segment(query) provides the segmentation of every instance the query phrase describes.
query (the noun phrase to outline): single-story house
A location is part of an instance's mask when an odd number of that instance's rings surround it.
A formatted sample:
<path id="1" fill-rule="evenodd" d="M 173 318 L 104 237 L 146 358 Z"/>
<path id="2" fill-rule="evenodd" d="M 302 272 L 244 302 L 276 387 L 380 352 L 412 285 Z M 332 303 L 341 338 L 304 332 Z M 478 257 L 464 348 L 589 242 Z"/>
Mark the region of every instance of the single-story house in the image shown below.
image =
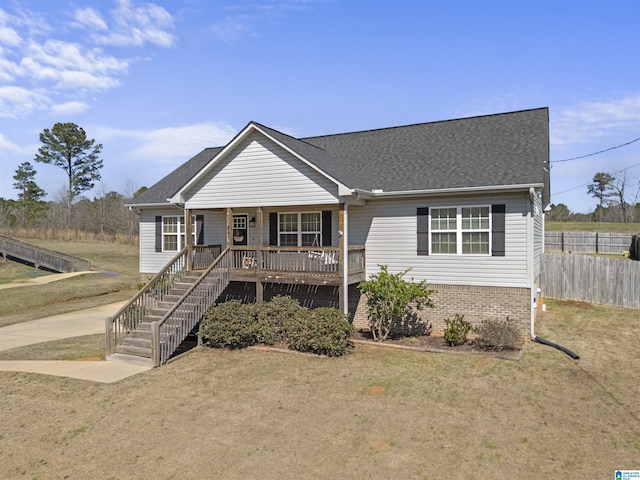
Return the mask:
<path id="1" fill-rule="evenodd" d="M 240 297 L 259 302 L 279 293 L 292 295 L 308 306 L 333 305 L 350 314 L 357 327 L 366 325 L 366 307 L 356 285 L 386 265 L 392 273 L 411 269 L 406 278 L 425 280 L 437 291 L 433 299 L 437 307 L 424 313 L 437 331 L 445 319 L 459 313 L 472 322 L 508 316 L 518 321 L 524 336 L 533 328 L 543 243 L 544 207 L 549 203 L 549 155 L 548 108 L 538 109 L 304 138 L 297 138 L 252 121 L 225 146 L 203 150 L 132 201 L 130 206 L 140 213 L 140 273 L 149 275 L 158 273 L 184 248 L 202 253 L 207 247 L 218 248 L 210 258 L 229 248 L 229 282 L 219 299 Z"/>

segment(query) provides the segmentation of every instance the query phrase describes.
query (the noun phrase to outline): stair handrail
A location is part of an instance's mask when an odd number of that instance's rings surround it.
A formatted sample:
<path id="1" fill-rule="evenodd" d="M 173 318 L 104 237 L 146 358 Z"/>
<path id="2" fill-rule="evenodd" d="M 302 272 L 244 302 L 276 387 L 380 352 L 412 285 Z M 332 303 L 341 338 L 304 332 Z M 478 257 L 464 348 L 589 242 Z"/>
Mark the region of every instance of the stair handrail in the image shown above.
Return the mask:
<path id="1" fill-rule="evenodd" d="M 112 316 L 106 319 L 106 333 L 107 355 L 113 354 L 117 345 L 121 343 L 127 332 L 135 329 L 142 321 L 145 316 L 168 292 L 171 286 L 177 282 L 184 274 L 186 267 L 186 260 L 189 253 L 189 247 L 185 246 L 173 259 L 155 275 L 151 279 L 136 295 L 124 305 Z M 176 267 L 174 274 L 166 275 Z"/>
<path id="2" fill-rule="evenodd" d="M 229 282 L 229 247 L 227 247 L 209 266 L 163 316 L 160 320 L 152 323 L 152 360 L 155 367 L 164 364 L 182 341 L 201 319 L 204 314 L 227 286 Z M 206 279 L 213 279 L 222 269 L 222 273 L 218 276 L 222 281 L 211 288 L 207 285 L 204 291 L 204 300 L 195 304 L 196 310 L 185 312 L 188 318 L 182 318 L 181 332 L 172 339 L 170 334 L 161 330 L 168 320 L 181 313 L 179 309 L 203 284 Z M 164 344 L 167 348 L 161 348 L 164 339 L 168 340 Z"/>

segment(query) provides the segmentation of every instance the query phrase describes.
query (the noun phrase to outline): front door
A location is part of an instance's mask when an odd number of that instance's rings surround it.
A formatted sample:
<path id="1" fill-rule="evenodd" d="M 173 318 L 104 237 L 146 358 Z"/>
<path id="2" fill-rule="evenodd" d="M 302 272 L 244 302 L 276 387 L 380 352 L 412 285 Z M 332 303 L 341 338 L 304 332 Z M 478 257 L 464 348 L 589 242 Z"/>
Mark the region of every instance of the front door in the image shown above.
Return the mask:
<path id="1" fill-rule="evenodd" d="M 233 215 L 233 245 L 248 245 L 248 215 Z"/>

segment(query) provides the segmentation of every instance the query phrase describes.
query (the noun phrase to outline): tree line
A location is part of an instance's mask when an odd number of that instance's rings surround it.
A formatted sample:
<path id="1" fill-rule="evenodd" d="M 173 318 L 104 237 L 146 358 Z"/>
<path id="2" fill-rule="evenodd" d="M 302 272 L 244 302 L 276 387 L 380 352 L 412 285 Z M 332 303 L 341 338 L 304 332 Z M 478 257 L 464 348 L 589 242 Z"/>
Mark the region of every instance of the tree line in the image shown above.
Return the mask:
<path id="1" fill-rule="evenodd" d="M 39 137 L 41 145 L 33 159 L 37 163 L 56 166 L 64 171 L 67 176 L 66 186 L 58 192 L 56 201 L 43 201 L 47 194 L 35 181 L 37 172 L 30 162 L 23 162 L 15 171 L 13 187 L 18 191 L 17 200 L 0 198 L 0 228 L 44 228 L 74 230 L 102 234 L 117 234 L 138 235 L 138 216 L 126 207 L 126 203 L 145 191 L 146 187 L 137 189 L 130 184 L 125 187 L 125 192 L 108 191 L 105 185 L 92 201 L 81 194 L 92 189 L 101 179 L 100 171 L 104 161 L 99 157 L 103 146 L 88 138 L 84 129 L 73 123 L 56 123 L 52 129 L 44 129 Z M 587 187 L 587 193 L 599 201 L 593 212 L 585 214 L 571 212 L 565 204 L 552 204 L 547 214 L 547 220 L 554 221 L 618 222 L 631 223 L 640 222 L 640 182 L 635 184 L 629 180 L 626 174 L 615 176 L 607 172 L 597 172 Z"/>
<path id="2" fill-rule="evenodd" d="M 570 221 L 603 222 L 632 223 L 640 222 L 640 181 L 635 183 L 629 179 L 625 172 L 617 177 L 607 172 L 599 172 L 594 175 L 591 183 L 587 185 L 587 193 L 599 202 L 593 212 L 584 214 L 571 212 L 565 204 L 552 204 L 546 218 L 551 221 Z"/>
<path id="3" fill-rule="evenodd" d="M 0 198 L 0 228 L 44 228 L 74 230 L 102 234 L 111 234 L 122 233 L 130 235 L 138 235 L 138 216 L 126 207 L 126 203 L 147 189 L 145 187 L 136 190 L 132 185 L 126 185 L 124 194 L 109 190 L 103 185 L 101 191 L 91 200 L 81 194 L 87 191 L 93 189 L 101 179 L 100 171 L 103 166 L 103 160 L 99 157 L 103 146 L 88 138 L 84 129 L 73 123 L 56 123 L 52 129 L 44 129 L 39 137 L 41 145 L 34 158 L 34 162 L 55 166 L 62 169 L 67 176 L 67 183 L 56 195 L 56 200 L 52 201 L 43 200 L 48 194 L 36 184 L 37 171 L 31 163 L 27 161 L 19 165 L 13 176 L 14 181 L 13 186 L 18 191 L 17 200 Z"/>

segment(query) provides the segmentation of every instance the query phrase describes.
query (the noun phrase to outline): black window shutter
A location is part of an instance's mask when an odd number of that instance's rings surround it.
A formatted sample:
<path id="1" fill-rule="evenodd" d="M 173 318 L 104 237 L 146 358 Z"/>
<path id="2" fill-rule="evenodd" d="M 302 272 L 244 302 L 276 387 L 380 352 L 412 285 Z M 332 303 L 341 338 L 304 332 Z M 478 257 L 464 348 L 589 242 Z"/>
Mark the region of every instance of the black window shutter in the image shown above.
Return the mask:
<path id="1" fill-rule="evenodd" d="M 278 212 L 269 212 L 269 246 L 278 246 Z"/>
<path id="2" fill-rule="evenodd" d="M 322 211 L 322 246 L 332 246 L 331 229 L 331 221 L 332 211 Z"/>
<path id="3" fill-rule="evenodd" d="M 158 252 L 162 252 L 162 226 L 163 228 L 162 216 L 156 216 L 155 219 L 155 251 Z"/>
<path id="4" fill-rule="evenodd" d="M 423 207 L 421 208 L 417 208 L 417 255 L 429 255 L 429 220 L 428 216 L 429 212 L 429 207 Z"/>
<path id="5" fill-rule="evenodd" d="M 492 214 L 492 256 L 505 256 L 505 213 L 506 211 L 505 204 L 497 204 L 491 206 Z"/>
<path id="6" fill-rule="evenodd" d="M 196 215 L 196 245 L 204 245 L 204 215 Z"/>

